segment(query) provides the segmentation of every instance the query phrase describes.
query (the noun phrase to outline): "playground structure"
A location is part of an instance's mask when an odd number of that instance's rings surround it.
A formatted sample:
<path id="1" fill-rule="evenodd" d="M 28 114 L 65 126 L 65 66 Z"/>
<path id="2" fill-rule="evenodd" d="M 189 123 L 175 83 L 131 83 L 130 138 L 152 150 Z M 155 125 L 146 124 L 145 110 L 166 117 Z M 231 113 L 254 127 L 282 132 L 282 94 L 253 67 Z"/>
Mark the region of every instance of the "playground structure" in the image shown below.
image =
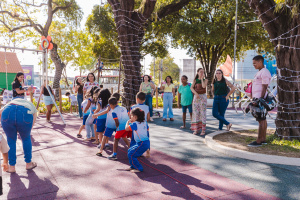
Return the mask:
<path id="1" fill-rule="evenodd" d="M 47 90 L 50 91 L 49 87 L 48 82 L 48 50 L 50 50 L 54 47 L 53 46 L 51 43 L 51 38 L 49 35 L 46 39 L 43 35 L 41 42 L 40 50 L 32 49 L 20 48 L 16 47 L 4 46 L 0 46 L 1 49 L 2 47 L 5 51 L 5 54 L 7 49 L 21 50 L 22 52 L 25 51 L 32 51 L 37 53 L 42 53 L 43 58 L 42 59 L 42 82 L 45 82 Z M 51 92 L 49 92 L 49 93 L 54 104 L 64 124 L 66 124 L 61 112 L 56 103 L 55 98 L 52 94 Z M 41 95 L 40 93 L 40 97 L 38 100 L 37 107 L 38 109 L 39 105 L 42 93 Z M 7 63 L 5 59 L 6 70 L 7 72 Z M 31 95 L 31 100 L 32 98 L 32 93 Z M 7 100 L 12 100 L 10 99 L 9 99 Z M 60 101 L 61 103 L 61 98 Z"/>

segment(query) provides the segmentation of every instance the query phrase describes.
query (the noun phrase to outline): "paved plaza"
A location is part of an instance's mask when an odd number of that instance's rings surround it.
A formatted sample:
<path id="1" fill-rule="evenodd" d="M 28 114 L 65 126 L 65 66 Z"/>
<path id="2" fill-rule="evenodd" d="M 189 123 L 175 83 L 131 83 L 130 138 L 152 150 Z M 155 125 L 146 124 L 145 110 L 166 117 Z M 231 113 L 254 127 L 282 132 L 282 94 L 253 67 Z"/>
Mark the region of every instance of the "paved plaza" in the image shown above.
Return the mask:
<path id="1" fill-rule="evenodd" d="M 33 161 L 38 162 L 38 167 L 31 171 L 26 171 L 23 157 L 21 140 L 17 144 L 17 153 L 18 157 L 16 167 L 17 173 L 13 174 L 3 173 L 3 180 L 4 194 L 0 199 L 86 199 L 90 200 L 97 199 L 204 199 L 287 199 L 299 199 L 300 193 L 299 187 L 300 183 L 300 167 L 269 164 L 231 157 L 215 151 L 206 146 L 202 137 L 193 135 L 189 127 L 183 130 L 179 128 L 182 124 L 181 119 L 181 109 L 174 109 L 175 121 L 163 122 L 161 118 L 150 124 L 151 159 L 140 158 L 145 172 L 135 174 L 124 170 L 129 166 L 124 142 L 120 144 L 117 161 L 112 161 L 105 158 L 112 153 L 112 149 L 105 151 L 103 159 L 95 155 L 98 150 L 95 145 L 75 138 L 82 121 L 72 114 L 63 114 L 68 125 L 64 125 L 58 115 L 53 115 L 51 123 L 46 123 L 43 116 L 39 118 L 32 132 L 33 150 Z M 233 129 L 257 129 L 257 123 L 253 117 L 249 115 L 244 116 L 240 110 L 238 114 L 233 110 L 228 110 L 226 116 L 228 120 L 233 123 Z M 211 115 L 211 109 L 207 110 L 207 134 L 217 131 L 217 121 Z M 269 127 L 275 127 L 274 120 L 268 118 Z M 112 147 L 112 139 L 110 143 Z"/>

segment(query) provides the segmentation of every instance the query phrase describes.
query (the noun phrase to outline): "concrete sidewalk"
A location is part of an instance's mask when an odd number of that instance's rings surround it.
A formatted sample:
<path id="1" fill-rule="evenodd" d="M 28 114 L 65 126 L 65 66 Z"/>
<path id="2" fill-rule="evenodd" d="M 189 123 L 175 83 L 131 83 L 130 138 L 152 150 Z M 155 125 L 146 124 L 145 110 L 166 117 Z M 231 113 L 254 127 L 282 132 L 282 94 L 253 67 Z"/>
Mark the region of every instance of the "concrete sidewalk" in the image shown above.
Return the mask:
<path id="1" fill-rule="evenodd" d="M 205 146 L 201 137 L 192 135 L 190 131 L 179 129 L 181 123 L 179 110 L 175 110 L 175 122 L 162 122 L 162 119 L 155 119 L 155 122 L 150 124 L 151 150 L 152 154 L 150 159 L 140 158 L 145 171 L 137 175 L 123 170 L 129 167 L 125 148 L 123 143 L 119 146 L 118 161 L 111 161 L 94 155 L 98 150 L 94 145 L 76 138 L 77 132 L 81 123 L 80 119 L 72 115 L 64 114 L 67 124 L 63 125 L 57 114 L 52 118 L 55 123 L 46 123 L 44 118 L 39 119 L 32 133 L 33 147 L 33 161 L 38 162 L 38 167 L 32 171 L 26 171 L 22 153 L 22 144 L 18 139 L 17 150 L 18 157 L 16 169 L 18 173 L 14 174 L 3 173 L 3 180 L 4 194 L 0 199 L 129 199 L 256 199 L 274 199 L 278 197 L 282 199 L 297 199 L 300 195 L 298 187 L 300 183 L 300 168 L 294 167 L 272 165 L 228 157 L 214 151 Z M 208 132 L 213 132 L 216 128 L 217 121 L 210 116 L 208 111 Z M 248 123 L 249 119 L 241 120 L 242 116 L 233 115 L 227 119 L 239 121 L 243 124 Z M 108 150 L 105 155 L 110 154 L 112 150 Z"/>

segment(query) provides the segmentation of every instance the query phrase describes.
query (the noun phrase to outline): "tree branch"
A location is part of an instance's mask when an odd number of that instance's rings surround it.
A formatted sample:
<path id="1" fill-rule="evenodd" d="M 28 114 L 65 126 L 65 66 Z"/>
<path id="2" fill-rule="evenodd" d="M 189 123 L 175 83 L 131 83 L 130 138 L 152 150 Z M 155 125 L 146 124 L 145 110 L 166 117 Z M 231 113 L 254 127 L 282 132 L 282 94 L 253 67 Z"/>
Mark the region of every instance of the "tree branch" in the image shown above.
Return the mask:
<path id="1" fill-rule="evenodd" d="M 177 3 L 172 3 L 165 6 L 158 11 L 157 15 L 159 19 L 166 17 L 166 16 L 178 11 L 191 2 L 191 0 L 181 0 Z"/>
<path id="2" fill-rule="evenodd" d="M 48 4 L 44 3 L 39 4 L 41 5 L 32 4 L 25 2 L 21 1 L 22 4 L 23 2 L 23 4 L 35 7 L 40 7 L 45 6 Z"/>
<path id="3" fill-rule="evenodd" d="M 72 6 L 73 2 L 71 2 L 65 6 L 58 6 L 54 8 L 56 9 L 53 9 L 52 13 L 54 14 L 55 13 L 59 10 L 65 10 Z"/>

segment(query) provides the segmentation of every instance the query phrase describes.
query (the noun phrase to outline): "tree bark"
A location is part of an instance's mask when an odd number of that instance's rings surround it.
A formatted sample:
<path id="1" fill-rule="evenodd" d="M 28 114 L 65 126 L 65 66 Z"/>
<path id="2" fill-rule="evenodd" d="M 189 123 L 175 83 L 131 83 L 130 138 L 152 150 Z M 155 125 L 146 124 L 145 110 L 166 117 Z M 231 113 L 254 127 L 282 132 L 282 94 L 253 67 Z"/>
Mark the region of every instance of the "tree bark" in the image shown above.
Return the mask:
<path id="1" fill-rule="evenodd" d="M 152 0 L 147 0 L 143 1 L 142 9 L 134 10 L 135 0 L 108 0 L 113 9 L 115 24 L 116 24 L 119 41 L 121 52 L 121 56 L 125 77 L 124 76 L 123 86 L 124 90 L 123 97 L 123 106 L 125 106 L 128 110 L 132 104 L 135 104 L 135 97 L 139 90 L 141 82 L 141 66 L 140 62 L 141 56 L 140 52 L 141 42 L 144 36 L 146 27 L 152 22 L 148 20 L 153 12 L 156 2 Z M 184 6 L 188 4 L 192 0 L 182 0 L 177 3 L 173 3 L 168 5 L 163 8 L 157 13 L 160 18 L 179 10 Z"/>
<path id="2" fill-rule="evenodd" d="M 277 116 L 275 123 L 276 123 L 276 133 L 285 139 L 300 139 L 300 64 L 300 37 L 295 35 L 300 35 L 300 19 L 299 15 L 292 16 L 290 8 L 284 7 L 275 13 L 275 4 L 274 0 L 265 0 L 261 2 L 260 0 L 247 0 L 250 6 L 259 17 L 260 20 L 269 34 L 272 42 L 276 49 L 277 71 L 278 76 L 277 80 L 278 88 L 278 96 L 279 102 Z"/>
<path id="3" fill-rule="evenodd" d="M 55 65 L 56 68 L 55 73 L 53 85 L 53 90 L 54 88 L 56 97 L 58 97 L 58 90 L 60 86 L 60 81 L 63 69 L 67 66 L 62 61 L 59 56 L 57 51 L 58 45 L 53 42 L 52 41 L 53 47 L 53 48 L 50 52 L 50 56 L 52 60 Z"/>

